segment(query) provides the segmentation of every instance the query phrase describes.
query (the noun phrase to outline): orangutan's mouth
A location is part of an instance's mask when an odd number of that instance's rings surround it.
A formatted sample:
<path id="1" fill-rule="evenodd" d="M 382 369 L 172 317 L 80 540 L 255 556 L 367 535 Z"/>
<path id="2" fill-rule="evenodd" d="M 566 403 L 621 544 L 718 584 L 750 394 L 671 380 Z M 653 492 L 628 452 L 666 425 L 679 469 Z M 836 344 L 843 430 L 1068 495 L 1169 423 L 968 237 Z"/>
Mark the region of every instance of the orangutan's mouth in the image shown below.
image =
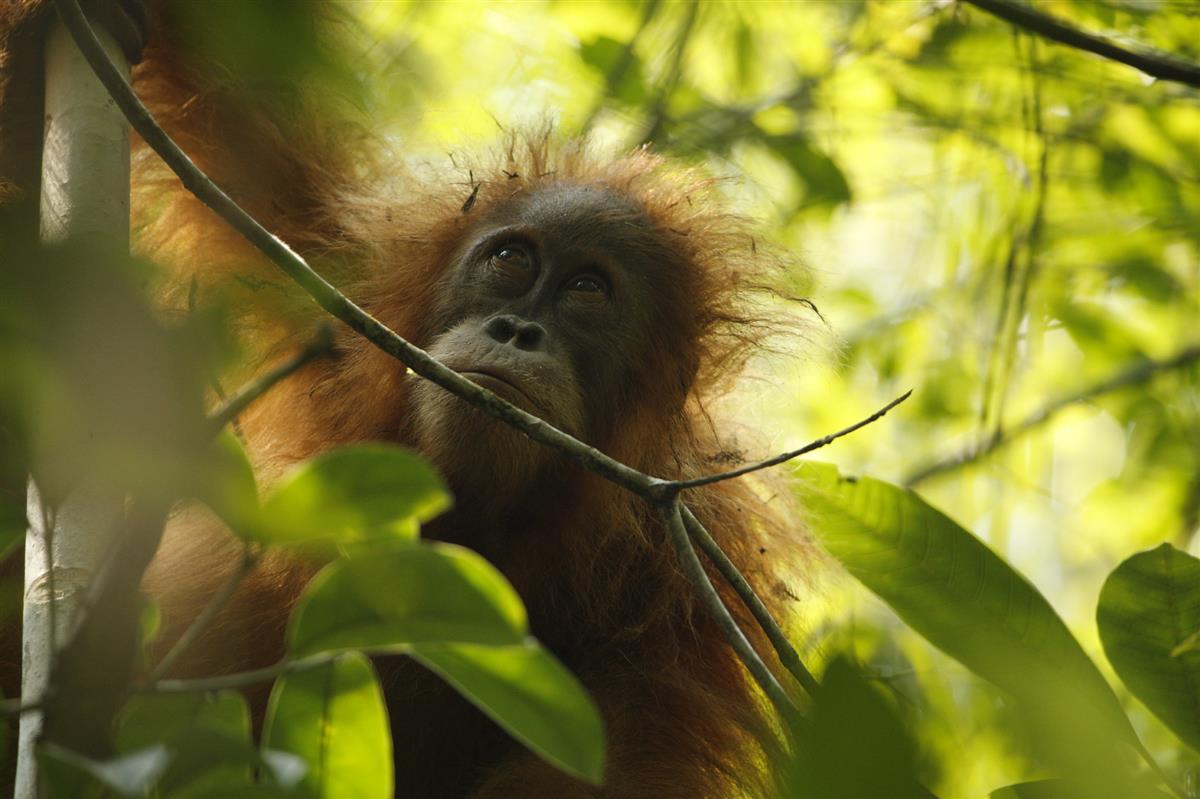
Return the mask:
<path id="1" fill-rule="evenodd" d="M 481 386 L 514 403 L 533 410 L 540 415 L 544 412 L 540 405 L 512 378 L 497 372 L 474 369 L 467 369 L 459 373 Z"/>

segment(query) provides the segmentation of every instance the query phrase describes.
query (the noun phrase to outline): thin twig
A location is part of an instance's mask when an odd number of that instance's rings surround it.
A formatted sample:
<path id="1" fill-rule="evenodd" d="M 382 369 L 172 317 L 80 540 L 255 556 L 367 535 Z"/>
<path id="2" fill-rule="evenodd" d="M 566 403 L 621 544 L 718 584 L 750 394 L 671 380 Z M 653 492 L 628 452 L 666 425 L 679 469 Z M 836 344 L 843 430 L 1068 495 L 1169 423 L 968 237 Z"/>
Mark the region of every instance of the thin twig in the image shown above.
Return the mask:
<path id="1" fill-rule="evenodd" d="M 766 695 L 785 719 L 791 719 L 797 715 L 797 707 L 759 656 L 725 606 L 703 567 L 688 536 L 681 514 L 681 502 L 676 498 L 660 507 L 661 515 L 685 574 L 692 583 L 702 602 L 732 647 Z"/>
<path id="2" fill-rule="evenodd" d="M 1006 432 L 999 431 L 956 454 L 934 462 L 916 471 L 905 479 L 905 486 L 913 486 L 931 477 L 952 471 L 974 462 L 1023 435 L 1045 424 L 1064 409 L 1114 391 L 1144 382 L 1163 372 L 1178 369 L 1200 360 L 1200 345 L 1192 345 L 1182 350 L 1175 355 L 1162 361 L 1152 360 L 1143 361 L 1128 369 L 1078 392 L 1059 399 L 1034 412 Z"/>
<path id="3" fill-rule="evenodd" d="M 1039 36 L 1131 66 L 1155 78 L 1200 87 L 1200 66 L 1171 55 L 1140 47 L 1136 50 L 1129 49 L 1104 38 L 1078 29 L 1052 16 L 1028 6 L 1007 0 L 963 0 L 967 3 Z"/>
<path id="4" fill-rule="evenodd" d="M 168 674 L 173 666 L 199 638 L 222 611 L 234 594 L 241 583 L 257 564 L 259 556 L 259 550 L 247 544 L 243 550 L 241 562 L 200 613 L 192 622 L 164 657 L 153 670 L 149 678 L 150 683 L 157 682 Z"/>
<path id="5" fill-rule="evenodd" d="M 189 679 L 163 680 L 143 686 L 138 690 L 142 693 L 155 694 L 205 693 L 226 690 L 236 690 L 272 680 L 284 675 L 306 671 L 325 666 L 331 663 L 343 654 L 341 651 L 320 654 L 297 660 L 285 659 L 266 667 L 260 669 L 207 678 Z"/>
<path id="6" fill-rule="evenodd" d="M 911 389 L 868 417 L 846 428 L 818 439 L 798 449 L 783 453 L 767 459 L 726 472 L 698 477 L 686 480 L 668 481 L 662 488 L 667 491 L 675 491 L 703 486 L 730 479 L 777 465 L 828 445 L 834 441 L 876 421 L 884 416 L 892 409 L 910 397 L 912 393 Z"/>
<path id="7" fill-rule="evenodd" d="M 682 513 L 686 530 L 746 605 L 773 646 L 780 661 L 797 680 L 810 696 L 814 696 L 819 687 L 817 680 L 802 662 L 797 652 L 753 588 L 689 508 L 683 506 Z"/>
<path id="8" fill-rule="evenodd" d="M 235 393 L 227 398 L 209 414 L 207 422 L 214 431 L 218 431 L 237 418 L 239 414 L 276 384 L 300 369 L 308 363 L 331 352 L 333 348 L 332 328 L 327 324 L 323 323 L 318 326 L 316 334 L 304 347 L 290 358 L 239 388 Z"/>

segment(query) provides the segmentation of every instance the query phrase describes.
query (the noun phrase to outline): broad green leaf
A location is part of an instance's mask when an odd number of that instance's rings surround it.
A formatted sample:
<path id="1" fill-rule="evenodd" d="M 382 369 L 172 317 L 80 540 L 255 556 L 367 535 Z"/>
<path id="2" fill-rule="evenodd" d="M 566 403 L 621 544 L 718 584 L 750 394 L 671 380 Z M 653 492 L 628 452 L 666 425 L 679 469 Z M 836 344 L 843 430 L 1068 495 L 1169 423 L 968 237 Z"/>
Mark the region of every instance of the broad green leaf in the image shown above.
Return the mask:
<path id="1" fill-rule="evenodd" d="M 502 575 L 477 553 L 455 545 L 428 543 L 369 553 L 362 557 L 338 560 L 326 567 L 310 584 L 291 619 L 288 636 L 291 651 L 298 655 L 341 649 L 398 650 L 415 643 L 462 643 L 513 644 L 523 640 L 527 623 L 521 600 Z"/>
<path id="2" fill-rule="evenodd" d="M 308 766 L 295 789 L 297 796 L 336 799 L 344 797 L 391 799 L 393 787 L 393 762 L 389 723 L 382 693 L 373 668 L 366 656 L 352 652 L 339 656 L 324 666 L 287 675 L 277 681 L 271 693 L 263 735 L 263 749 L 290 753 L 304 759 Z"/>
<path id="3" fill-rule="evenodd" d="M 1101 642 L 1112 666 L 1132 693 L 1193 749 L 1200 749 L 1200 651 L 1187 646 L 1188 639 L 1200 629 L 1200 560 L 1165 543 L 1154 549 L 1128 558 L 1109 575 L 1102 589 L 1097 610 L 1097 620 Z"/>
<path id="4" fill-rule="evenodd" d="M 594 784 L 599 784 L 604 767 L 604 738 L 602 722 L 594 703 L 573 675 L 533 639 L 526 639 L 522 644 L 501 647 L 464 644 L 450 645 L 421 645 L 413 647 L 413 657 L 445 679 L 458 691 L 539 756 L 567 772 Z"/>
<path id="5" fill-rule="evenodd" d="M 910 492 L 871 478 L 842 478 L 831 465 L 807 463 L 799 470 L 799 489 L 813 529 L 823 546 L 868 588 L 890 605 L 909 625 L 937 647 L 1020 700 L 1025 711 L 1035 713 L 1043 729 L 1071 721 L 1073 734 L 1094 734 L 1091 743 L 1108 751 L 1114 738 L 1136 745 L 1136 738 L 1112 690 L 1044 597 L 1023 577 L 966 530 Z M 1090 751 L 1081 740 L 1073 743 L 1080 752 Z"/>
<path id="6" fill-rule="evenodd" d="M 418 455 L 398 447 L 379 444 L 365 444 L 327 452 L 303 463 L 271 490 L 263 504 L 263 520 L 258 535 L 268 543 L 285 543 L 327 538 L 347 543 L 373 537 L 398 537 L 408 540 L 415 538 L 414 520 L 424 523 L 450 506 L 450 496 L 443 482 L 431 465 Z"/>

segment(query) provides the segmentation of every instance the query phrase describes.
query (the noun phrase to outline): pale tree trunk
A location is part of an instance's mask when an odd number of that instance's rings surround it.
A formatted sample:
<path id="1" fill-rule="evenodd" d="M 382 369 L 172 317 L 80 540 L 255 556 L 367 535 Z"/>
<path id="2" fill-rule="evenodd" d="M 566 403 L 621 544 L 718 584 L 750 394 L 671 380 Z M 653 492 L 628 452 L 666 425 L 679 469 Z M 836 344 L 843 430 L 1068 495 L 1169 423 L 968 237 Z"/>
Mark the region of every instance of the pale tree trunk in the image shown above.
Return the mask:
<path id="1" fill-rule="evenodd" d="M 130 149 L 127 124 L 60 23 L 54 19 L 45 41 L 45 124 L 40 207 L 41 238 L 48 243 L 85 240 L 96 244 L 99 251 L 128 250 Z M 124 500 L 85 483 L 56 508 L 44 507 L 35 486 L 30 485 L 28 511 L 31 527 L 26 541 L 22 657 L 22 701 L 37 702 L 47 686 L 55 650 L 68 638 L 78 616 L 79 600 L 109 547 Z M 36 799 L 38 794 L 35 746 L 43 723 L 39 712 L 26 712 L 21 719 L 15 798 Z M 107 33 L 96 30 L 110 57 L 122 69 L 129 69 L 126 56 Z"/>

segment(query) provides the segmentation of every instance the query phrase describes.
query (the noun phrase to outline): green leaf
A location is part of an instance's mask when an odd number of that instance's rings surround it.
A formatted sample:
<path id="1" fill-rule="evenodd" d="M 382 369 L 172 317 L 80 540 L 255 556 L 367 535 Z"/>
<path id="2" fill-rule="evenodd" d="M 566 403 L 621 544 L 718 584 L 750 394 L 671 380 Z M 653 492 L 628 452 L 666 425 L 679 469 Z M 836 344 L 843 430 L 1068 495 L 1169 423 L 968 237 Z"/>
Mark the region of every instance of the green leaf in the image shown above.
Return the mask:
<path id="1" fill-rule="evenodd" d="M 122 711 L 117 723 L 116 742 L 119 750 L 129 751 L 155 744 L 165 744 L 172 753 L 171 761 L 159 781 L 160 793 L 173 798 L 209 795 L 236 786 L 250 786 L 252 771 L 260 762 L 252 740 L 250 714 L 245 699 L 236 691 L 224 691 L 210 694 L 152 695 L 134 697 Z"/>
<path id="2" fill-rule="evenodd" d="M 200 724 L 168 740 L 173 756 L 170 766 L 160 781 L 160 790 L 164 796 L 171 798 L 209 795 L 219 789 L 225 790 L 234 785 L 251 787 L 253 773 L 262 763 L 252 742 L 239 735 L 235 735 Z"/>
<path id="3" fill-rule="evenodd" d="M 331 451 L 303 463 L 270 492 L 263 505 L 263 519 L 258 534 L 267 543 L 288 543 L 325 538 L 346 542 L 358 541 L 373 537 L 398 537 L 410 541 L 417 535 L 413 521 L 426 522 L 450 506 L 450 496 L 443 482 L 431 465 L 418 455 L 398 447 L 376 444 L 366 444 Z"/>
<path id="4" fill-rule="evenodd" d="M 345 653 L 322 667 L 286 675 L 276 682 L 269 701 L 263 736 L 263 748 L 294 754 L 304 759 L 309 766 L 296 788 L 296 794 L 303 797 L 345 797 L 391 799 L 393 788 L 393 762 L 389 723 L 382 693 L 375 672 L 367 658 L 359 653 Z"/>
<path id="5" fill-rule="evenodd" d="M 258 491 L 252 467 L 239 439 L 230 430 L 223 430 L 211 445 L 201 465 L 199 483 L 196 492 L 198 499 L 210 507 L 235 533 L 244 537 L 254 531 L 258 514 Z"/>
<path id="6" fill-rule="evenodd" d="M 992 791 L 989 795 L 989 799 L 1066 799 L 1074 794 L 1076 790 L 1075 786 L 1063 780 L 1055 779 L 1045 779 L 1013 784 Z"/>
<path id="7" fill-rule="evenodd" d="M 1088 786 L 1082 786 L 1077 782 L 1061 779 L 1043 779 L 1013 784 L 992 791 L 989 795 L 989 799 L 1082 799 L 1096 795 Z M 1158 789 L 1146 780 L 1140 782 L 1124 784 L 1118 792 L 1105 791 L 1103 795 L 1117 797 L 1124 799 L 1173 799 L 1171 794 Z"/>
<path id="8" fill-rule="evenodd" d="M 134 696 L 122 710 L 117 722 L 116 743 L 119 750 L 127 752 L 147 747 L 171 738 L 199 726 L 222 732 L 232 737 L 250 741 L 250 714 L 244 698 L 235 691 L 222 691 L 214 693 Z"/>
<path id="9" fill-rule="evenodd" d="M 820 799 L 827 797 L 930 797 L 918 781 L 915 768 L 916 746 L 883 692 L 866 681 L 846 658 L 837 657 L 827 667 L 821 681 L 821 690 L 815 695 L 810 715 L 811 725 L 801 729 L 801 744 L 798 748 L 798 773 L 789 790 L 799 796 Z"/>
<path id="10" fill-rule="evenodd" d="M 341 649 L 399 651 L 415 643 L 468 643 L 505 644 L 520 643 L 526 632 L 526 616 L 519 597 L 502 575 L 481 556 L 464 548 L 446 544 L 430 543 L 373 552 L 363 557 L 338 560 L 326 567 L 310 584 L 291 619 L 288 636 L 291 651 L 298 655 Z"/>
<path id="11" fill-rule="evenodd" d="M 1100 593 L 1097 616 L 1100 639 L 1108 659 L 1129 690 L 1190 747 L 1200 750 L 1200 652 L 1185 645 L 1200 627 L 1200 560 L 1165 543 L 1154 549 L 1128 558 L 1109 575 Z"/>
<path id="12" fill-rule="evenodd" d="M 641 61 L 635 52 L 627 51 L 627 43 L 602 35 L 580 45 L 580 56 L 584 62 L 608 78 L 613 74 L 613 70 L 620 66 L 622 71 L 617 82 L 612 88 L 612 97 L 628 105 L 637 106 L 646 102 L 647 97 L 645 76 Z"/>
<path id="13" fill-rule="evenodd" d="M 955 44 L 960 41 L 968 27 L 951 15 L 942 15 L 938 19 L 936 24 L 914 60 L 918 64 L 926 66 L 945 65 Z"/>
<path id="14" fill-rule="evenodd" d="M 1136 745 L 1136 738 L 1110 687 L 1044 597 L 1027 581 L 973 535 L 909 491 L 869 478 L 843 478 L 832 465 L 807 463 L 799 471 L 799 490 L 818 539 L 859 581 L 889 604 L 908 624 L 930 642 L 1021 701 L 1023 709 L 1034 714 L 1042 730 L 1070 723 L 1072 734 L 1090 736 L 1088 742 L 1072 741 L 1075 752 L 1096 754 L 1089 744 L 1109 753 L 1113 739 Z"/>
<path id="15" fill-rule="evenodd" d="M 598 785 L 602 777 L 604 764 L 604 738 L 602 722 L 594 703 L 573 675 L 532 638 L 518 645 L 501 647 L 470 645 L 422 645 L 413 647 L 413 657 L 448 681 L 455 689 L 543 759 L 577 777 Z"/>
<path id="16" fill-rule="evenodd" d="M 848 202 L 851 198 L 851 190 L 841 169 L 831 157 L 816 150 L 804 136 L 794 134 L 783 136 L 770 136 L 765 138 L 766 143 L 789 165 L 806 186 L 805 205 L 820 205 L 835 206 Z"/>
<path id="17" fill-rule="evenodd" d="M 40 774 L 46 779 L 49 796 L 76 799 L 107 794 L 106 788 L 122 796 L 144 796 L 156 783 L 167 767 L 171 757 L 167 747 L 160 744 L 108 760 L 101 761 L 92 759 L 52 744 L 42 744 L 40 748 Z"/>

